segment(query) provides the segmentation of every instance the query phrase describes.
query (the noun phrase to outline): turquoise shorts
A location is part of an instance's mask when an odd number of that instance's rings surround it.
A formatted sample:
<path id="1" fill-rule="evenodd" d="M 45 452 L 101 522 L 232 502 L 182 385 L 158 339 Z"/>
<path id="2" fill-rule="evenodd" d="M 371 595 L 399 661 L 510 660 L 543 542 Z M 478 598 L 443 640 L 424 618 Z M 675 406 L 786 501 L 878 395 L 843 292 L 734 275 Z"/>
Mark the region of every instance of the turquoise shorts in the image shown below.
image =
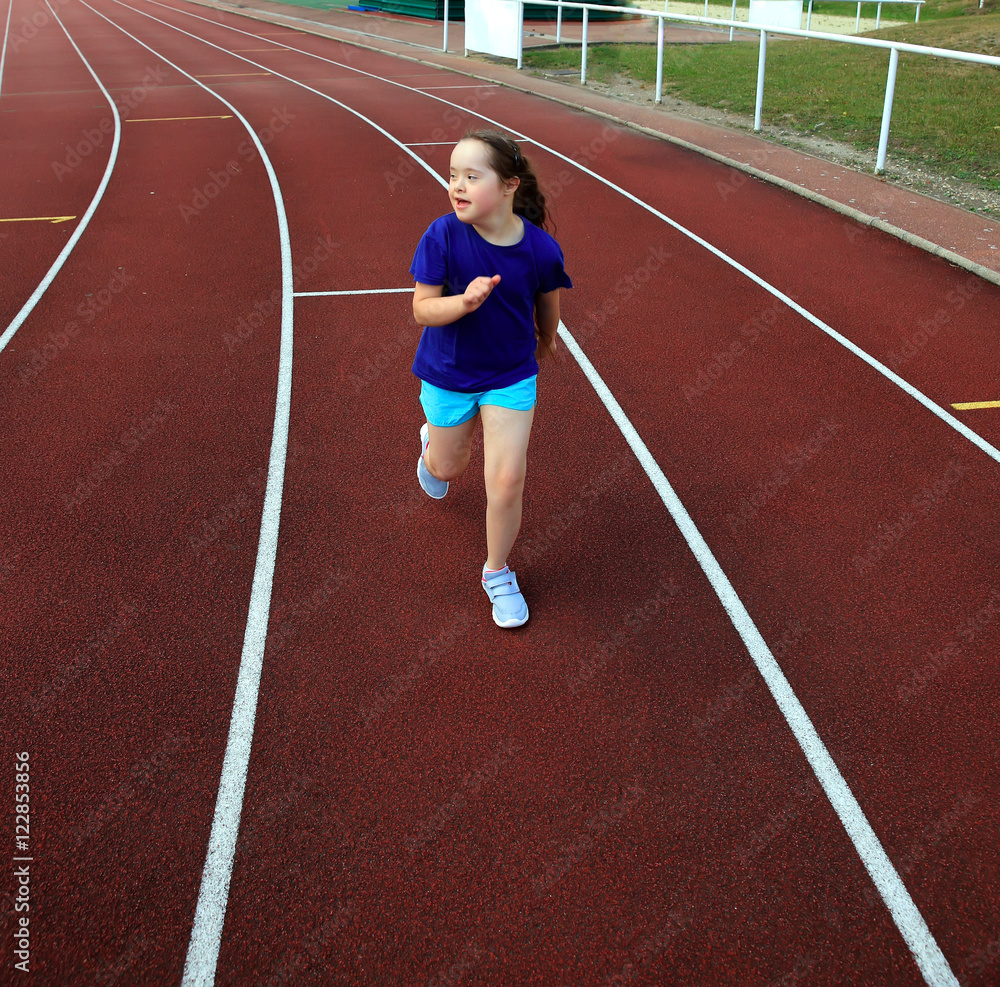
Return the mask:
<path id="1" fill-rule="evenodd" d="M 450 391 L 439 388 L 425 381 L 421 381 L 420 401 L 428 423 L 437 427 L 452 427 L 462 424 L 478 414 L 480 406 L 488 405 L 521 411 L 529 411 L 535 406 L 537 375 L 508 386 L 497 389 L 471 393 Z"/>

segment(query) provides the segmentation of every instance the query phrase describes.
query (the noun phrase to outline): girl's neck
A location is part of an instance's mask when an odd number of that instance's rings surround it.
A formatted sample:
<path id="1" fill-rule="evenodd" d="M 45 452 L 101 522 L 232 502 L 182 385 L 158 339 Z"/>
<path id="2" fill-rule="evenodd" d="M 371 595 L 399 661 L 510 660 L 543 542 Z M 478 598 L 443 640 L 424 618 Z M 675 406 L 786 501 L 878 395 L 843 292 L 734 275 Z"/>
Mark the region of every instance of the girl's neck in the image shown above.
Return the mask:
<path id="1" fill-rule="evenodd" d="M 477 232 L 489 243 L 499 246 L 508 246 L 517 244 L 523 238 L 524 226 L 522 218 L 513 212 L 499 218 L 494 222 L 486 224 L 473 224 Z"/>

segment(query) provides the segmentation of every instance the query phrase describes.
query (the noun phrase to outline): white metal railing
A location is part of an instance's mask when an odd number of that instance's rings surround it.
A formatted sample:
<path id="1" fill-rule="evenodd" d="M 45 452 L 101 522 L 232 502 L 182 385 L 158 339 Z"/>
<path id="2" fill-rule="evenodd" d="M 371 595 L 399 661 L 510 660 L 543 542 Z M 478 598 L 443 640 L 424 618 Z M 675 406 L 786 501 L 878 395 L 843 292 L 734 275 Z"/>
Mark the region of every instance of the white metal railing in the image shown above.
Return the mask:
<path id="1" fill-rule="evenodd" d="M 881 21 L 882 9 L 884 4 L 890 4 L 912 5 L 915 9 L 915 22 L 919 22 L 920 8 L 927 0 L 857 0 L 857 6 L 854 32 L 859 31 L 860 27 L 862 6 L 866 3 L 876 5 L 875 30 L 879 29 Z M 822 0 L 809 0 L 807 9 L 805 30 L 810 30 L 814 2 L 822 2 Z M 737 0 L 732 0 L 731 9 L 731 20 L 737 21 Z M 704 17 L 709 18 L 709 0 L 704 0 Z M 664 0 L 663 9 L 665 13 L 669 12 L 669 6 L 670 0 Z M 689 6 L 696 5 L 693 0 L 681 0 Z"/>
<path id="2" fill-rule="evenodd" d="M 964 62 L 1000 67 L 1000 57 L 885 40 L 834 34 L 690 15 L 675 14 L 632 7 L 615 7 L 568 0 L 529 0 L 535 6 L 555 7 L 557 11 L 557 43 L 562 43 L 562 12 L 564 8 L 582 10 L 581 69 L 581 83 L 586 83 L 588 34 L 588 15 L 590 10 L 657 18 L 657 57 L 655 102 L 662 103 L 663 47 L 663 21 L 709 25 L 715 27 L 730 27 L 730 36 L 735 28 L 759 33 L 759 48 L 754 130 L 761 131 L 767 40 L 768 35 L 792 36 L 889 50 L 890 54 L 875 173 L 880 174 L 884 172 L 899 53 L 903 52 Z M 518 0 L 520 32 L 523 38 L 523 13 L 525 0 Z M 517 68 L 523 67 L 518 56 Z M 900 0 L 880 0 L 884 3 Z"/>

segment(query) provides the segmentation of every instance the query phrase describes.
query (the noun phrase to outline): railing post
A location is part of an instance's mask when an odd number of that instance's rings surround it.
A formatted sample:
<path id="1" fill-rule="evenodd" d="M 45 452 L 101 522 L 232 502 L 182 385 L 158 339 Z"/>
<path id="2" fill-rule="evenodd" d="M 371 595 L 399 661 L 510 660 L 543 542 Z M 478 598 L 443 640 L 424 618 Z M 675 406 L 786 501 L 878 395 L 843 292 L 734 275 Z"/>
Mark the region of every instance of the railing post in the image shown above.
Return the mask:
<path id="1" fill-rule="evenodd" d="M 518 2 L 518 37 L 517 60 L 517 69 L 521 71 L 523 60 L 523 44 L 524 30 L 523 26 L 524 10 L 524 2 Z"/>
<path id="2" fill-rule="evenodd" d="M 898 62 L 899 50 L 892 46 L 891 50 L 879 144 L 875 169 L 876 174 L 884 173 L 890 124 Z"/>
<path id="3" fill-rule="evenodd" d="M 855 33 L 858 33 L 860 28 L 861 8 L 861 0 L 858 0 L 857 9 L 856 21 L 855 28 Z"/>
<path id="4" fill-rule="evenodd" d="M 663 52 L 664 44 L 664 20 L 662 16 L 657 17 L 658 24 L 657 29 L 657 56 L 656 79 L 656 86 L 655 103 L 662 103 Z"/>
<path id="5" fill-rule="evenodd" d="M 556 44 L 561 45 L 562 10 L 562 2 L 560 1 L 557 10 L 557 25 Z"/>
<path id="6" fill-rule="evenodd" d="M 587 52 L 588 15 L 590 9 L 583 7 L 582 34 L 582 46 L 581 69 L 581 83 L 586 84 Z"/>
<path id="7" fill-rule="evenodd" d="M 708 16 L 708 0 L 705 0 L 704 7 L 704 15 L 703 15 L 707 20 Z"/>
<path id="8" fill-rule="evenodd" d="M 758 133 L 761 129 L 762 115 L 763 92 L 765 71 L 767 31 L 762 29 L 760 33 L 757 86 L 756 97 L 754 131 Z"/>
<path id="9" fill-rule="evenodd" d="M 736 4 L 737 0 L 732 0 L 731 16 L 730 20 L 735 22 L 736 18 Z M 732 41 L 734 36 L 734 25 L 731 23 L 729 37 L 729 41 Z"/>
<path id="10" fill-rule="evenodd" d="M 877 5 L 877 10 L 876 23 L 875 27 L 878 31 L 880 24 L 882 5 L 881 0 Z"/>
<path id="11" fill-rule="evenodd" d="M 444 0 L 444 19 L 443 40 L 442 51 L 447 54 L 448 46 L 449 11 L 449 0 Z"/>
<path id="12" fill-rule="evenodd" d="M 813 10 L 813 0 L 809 0 L 806 25 L 806 30 L 810 30 L 812 10 Z"/>

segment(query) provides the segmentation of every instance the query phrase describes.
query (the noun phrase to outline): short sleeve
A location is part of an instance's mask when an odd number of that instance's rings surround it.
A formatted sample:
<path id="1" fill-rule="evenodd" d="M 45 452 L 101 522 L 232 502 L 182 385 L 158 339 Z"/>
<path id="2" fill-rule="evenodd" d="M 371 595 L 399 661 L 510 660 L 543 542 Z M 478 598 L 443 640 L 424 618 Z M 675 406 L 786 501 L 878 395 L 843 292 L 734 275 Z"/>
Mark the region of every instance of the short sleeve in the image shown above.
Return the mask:
<path id="1" fill-rule="evenodd" d="M 422 284 L 447 286 L 448 280 L 447 250 L 439 225 L 435 222 L 426 231 L 419 242 L 409 270 L 415 281 Z"/>
<path id="2" fill-rule="evenodd" d="M 572 283 L 564 268 L 564 256 L 559 244 L 546 233 L 542 241 L 544 246 L 542 252 L 541 262 L 538 266 L 539 291 L 545 293 L 561 288 L 573 288 Z"/>

